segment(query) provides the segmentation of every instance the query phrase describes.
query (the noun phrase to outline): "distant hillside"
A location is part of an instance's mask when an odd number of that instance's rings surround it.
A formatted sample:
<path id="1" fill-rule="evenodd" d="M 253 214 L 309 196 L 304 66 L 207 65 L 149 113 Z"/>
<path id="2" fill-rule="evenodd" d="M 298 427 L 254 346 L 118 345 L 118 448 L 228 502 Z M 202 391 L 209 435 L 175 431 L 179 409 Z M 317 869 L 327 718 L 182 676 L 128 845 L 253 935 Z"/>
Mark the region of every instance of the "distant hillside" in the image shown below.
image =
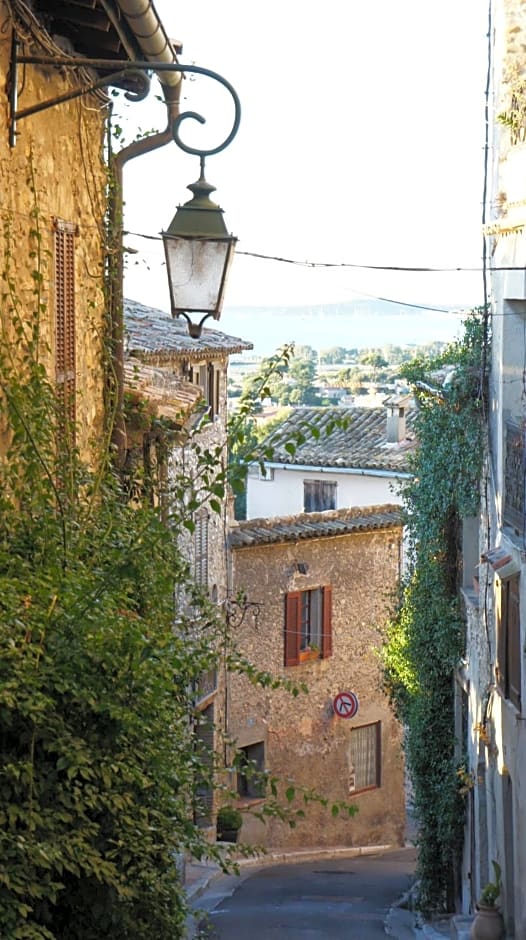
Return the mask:
<path id="1" fill-rule="evenodd" d="M 422 306 L 394 303 L 390 301 L 372 298 L 363 298 L 354 300 L 320 304 L 309 304 L 282 306 L 237 305 L 225 306 L 225 313 L 243 314 L 257 316 L 265 313 L 275 315 L 328 316 L 387 315 L 412 314 L 420 316 L 431 306 L 438 312 L 449 313 L 459 313 L 467 309 L 463 305 L 449 306 L 427 303 Z"/>

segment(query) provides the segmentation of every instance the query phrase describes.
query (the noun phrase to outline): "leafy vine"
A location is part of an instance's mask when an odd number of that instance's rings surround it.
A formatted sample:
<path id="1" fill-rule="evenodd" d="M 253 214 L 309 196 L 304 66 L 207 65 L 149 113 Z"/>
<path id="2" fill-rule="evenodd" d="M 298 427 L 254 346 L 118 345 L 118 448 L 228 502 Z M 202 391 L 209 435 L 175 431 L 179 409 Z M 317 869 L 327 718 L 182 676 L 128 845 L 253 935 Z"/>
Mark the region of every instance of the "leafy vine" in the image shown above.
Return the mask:
<path id="1" fill-rule="evenodd" d="M 413 786 L 418 829 L 420 892 L 420 907 L 431 912 L 453 909 L 457 863 L 463 839 L 463 799 L 467 787 L 455 749 L 453 702 L 453 671 L 464 650 L 464 626 L 458 591 L 460 554 L 460 521 L 478 511 L 483 449 L 484 344 L 485 332 L 483 311 L 476 310 L 465 320 L 463 336 L 435 360 L 416 359 L 404 368 L 405 377 L 411 382 L 419 405 L 416 426 L 418 447 L 412 462 L 412 477 L 403 488 L 409 546 L 408 570 L 403 582 L 397 612 L 390 625 L 384 653 L 385 681 L 405 730 L 406 758 Z M 449 375 L 445 382 L 437 380 L 437 371 Z"/>

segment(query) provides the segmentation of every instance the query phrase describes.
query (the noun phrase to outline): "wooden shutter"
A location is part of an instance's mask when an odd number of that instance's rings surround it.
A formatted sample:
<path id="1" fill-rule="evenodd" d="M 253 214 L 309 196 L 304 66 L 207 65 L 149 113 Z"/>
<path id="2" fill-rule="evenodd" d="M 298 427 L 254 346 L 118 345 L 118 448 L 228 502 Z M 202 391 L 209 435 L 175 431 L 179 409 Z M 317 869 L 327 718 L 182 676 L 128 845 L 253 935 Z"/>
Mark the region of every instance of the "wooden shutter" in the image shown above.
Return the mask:
<path id="1" fill-rule="evenodd" d="M 77 231 L 76 225 L 56 218 L 54 224 L 54 262 L 55 284 L 55 367 L 57 395 L 62 406 L 64 426 L 74 435 L 74 427 L 76 416 L 75 400 L 76 388 L 76 347 L 75 324 L 75 238 Z"/>
<path id="2" fill-rule="evenodd" d="M 195 518 L 194 543 L 194 569 L 196 582 L 202 587 L 206 589 L 208 586 L 208 515 L 207 510 L 203 509 L 198 511 Z"/>
<path id="3" fill-rule="evenodd" d="M 285 666 L 299 665 L 300 651 L 300 615 L 301 593 L 300 591 L 288 593 L 285 598 L 284 652 L 284 662 Z"/>
<path id="4" fill-rule="evenodd" d="M 500 588 L 497 592 L 497 607 L 496 616 L 497 638 L 496 675 L 497 684 L 504 697 L 506 694 L 506 627 L 507 605 L 507 582 L 501 580 Z"/>
<path id="5" fill-rule="evenodd" d="M 505 698 L 512 702 L 519 711 L 521 706 L 522 656 L 520 640 L 520 606 L 519 577 L 516 576 L 501 582 L 499 595 L 500 605 L 497 610 L 497 653 L 496 676 L 498 686 Z"/>
<path id="6" fill-rule="evenodd" d="M 519 711 L 521 707 L 521 673 L 522 653 L 520 641 L 520 611 L 519 578 L 515 577 L 510 579 L 508 583 L 507 625 L 507 659 L 508 697 Z"/>
<path id="7" fill-rule="evenodd" d="M 323 589 L 323 607 L 322 634 L 321 653 L 323 659 L 331 656 L 333 651 L 332 636 L 332 586 L 325 586 Z"/>

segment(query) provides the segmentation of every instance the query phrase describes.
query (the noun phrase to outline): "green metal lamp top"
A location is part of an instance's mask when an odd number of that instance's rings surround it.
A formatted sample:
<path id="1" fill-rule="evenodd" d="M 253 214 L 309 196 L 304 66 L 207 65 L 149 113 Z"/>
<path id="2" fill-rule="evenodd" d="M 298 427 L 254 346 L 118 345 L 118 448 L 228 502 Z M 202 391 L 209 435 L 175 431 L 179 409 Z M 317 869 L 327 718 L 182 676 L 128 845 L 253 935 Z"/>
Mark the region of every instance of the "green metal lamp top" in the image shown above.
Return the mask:
<path id="1" fill-rule="evenodd" d="M 192 198 L 186 203 L 178 207 L 175 215 L 165 234 L 170 237 L 194 238 L 231 239 L 225 224 L 222 209 L 210 199 L 210 194 L 215 191 L 215 187 L 206 180 L 204 174 L 204 158 L 201 158 L 201 174 L 199 180 L 187 187 L 193 194 Z"/>

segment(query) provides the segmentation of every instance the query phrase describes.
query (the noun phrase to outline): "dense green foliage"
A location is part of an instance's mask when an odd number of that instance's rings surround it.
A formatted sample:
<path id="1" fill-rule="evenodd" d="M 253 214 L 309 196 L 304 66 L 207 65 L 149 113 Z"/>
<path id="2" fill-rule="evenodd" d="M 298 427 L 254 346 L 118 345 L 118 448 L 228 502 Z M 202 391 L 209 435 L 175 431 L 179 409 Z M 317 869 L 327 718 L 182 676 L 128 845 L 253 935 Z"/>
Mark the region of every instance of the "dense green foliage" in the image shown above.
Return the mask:
<path id="1" fill-rule="evenodd" d="M 1 821 L 0 934 L 7 938 L 82 940 L 177 937 L 182 933 L 184 902 L 175 853 L 187 849 L 202 855 L 204 846 L 190 814 L 201 763 L 192 743 L 192 683 L 213 663 L 216 625 L 204 610 L 190 624 L 182 621 L 174 633 L 174 583 L 186 583 L 186 570 L 171 535 L 152 509 L 129 507 L 108 469 L 93 475 L 67 447 L 60 410 L 30 341 L 22 367 L 8 363 L 4 347 L 1 364 L 2 412 L 14 431 L 7 461 L 1 466 L 0 543 L 0 817 Z"/>
<path id="2" fill-rule="evenodd" d="M 385 652 L 385 679 L 406 732 L 406 756 L 413 786 L 419 837 L 420 905 L 427 911 L 451 909 L 454 897 L 456 864 L 463 837 L 463 809 L 455 750 L 453 704 L 453 670 L 464 650 L 464 631 L 458 594 L 460 520 L 478 512 L 483 445 L 483 378 L 482 374 L 484 330 L 482 313 L 474 311 L 464 324 L 464 337 L 446 349 L 437 360 L 416 359 L 404 369 L 405 377 L 412 383 L 419 405 L 416 430 L 418 447 L 412 463 L 413 477 L 403 490 L 409 541 L 409 561 L 397 613 L 391 624 Z M 436 371 L 453 367 L 444 385 L 437 381 Z"/>

